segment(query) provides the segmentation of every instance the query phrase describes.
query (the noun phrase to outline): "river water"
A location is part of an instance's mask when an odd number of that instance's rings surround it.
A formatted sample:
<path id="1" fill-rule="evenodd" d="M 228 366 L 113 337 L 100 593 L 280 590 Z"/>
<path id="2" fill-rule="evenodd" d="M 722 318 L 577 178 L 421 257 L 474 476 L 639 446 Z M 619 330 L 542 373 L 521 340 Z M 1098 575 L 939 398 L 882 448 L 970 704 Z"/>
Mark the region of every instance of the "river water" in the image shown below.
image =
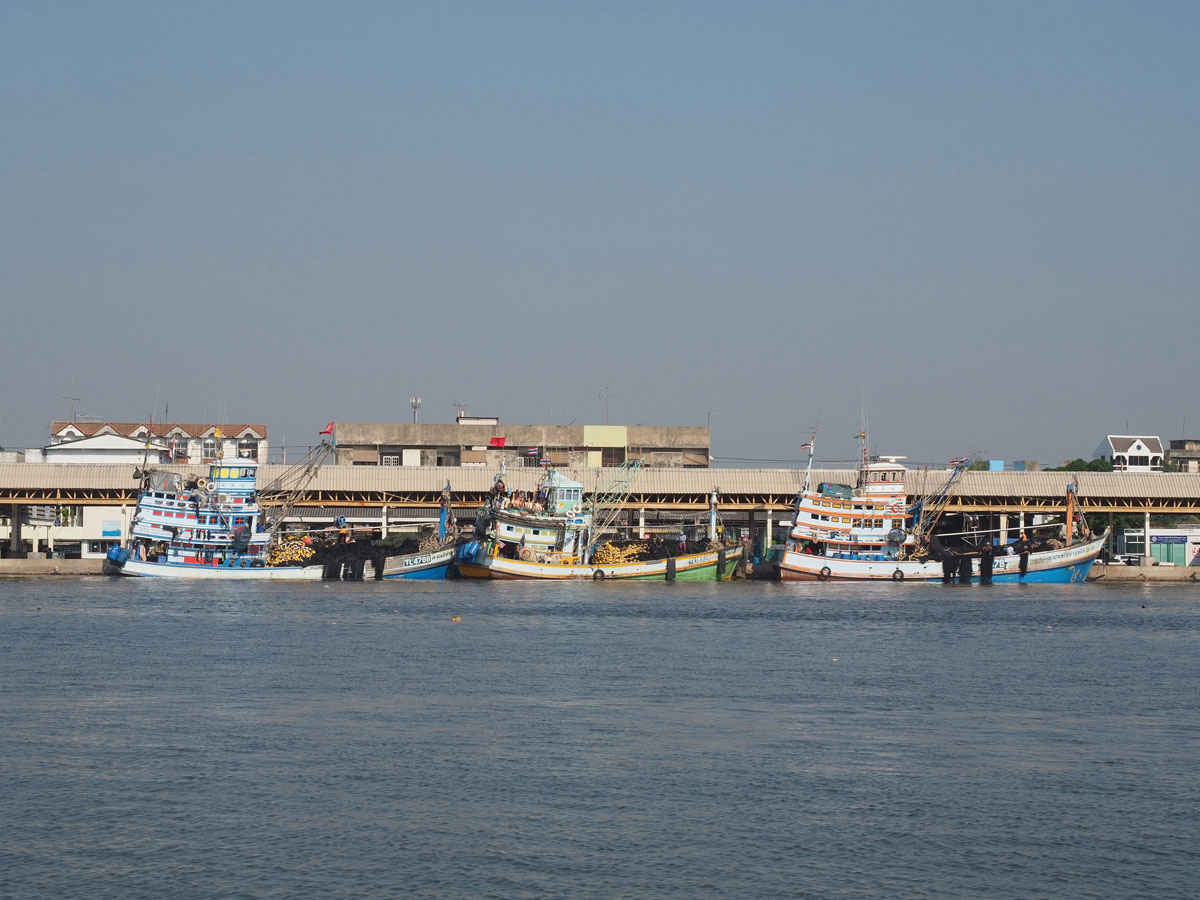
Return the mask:
<path id="1" fill-rule="evenodd" d="M 19 898 L 549 897 L 1188 898 L 1200 896 L 1200 595 L 1195 587 L 765 584 L 320 583 L 311 585 L 191 584 L 142 580 L 0 580 L 0 896 Z"/>

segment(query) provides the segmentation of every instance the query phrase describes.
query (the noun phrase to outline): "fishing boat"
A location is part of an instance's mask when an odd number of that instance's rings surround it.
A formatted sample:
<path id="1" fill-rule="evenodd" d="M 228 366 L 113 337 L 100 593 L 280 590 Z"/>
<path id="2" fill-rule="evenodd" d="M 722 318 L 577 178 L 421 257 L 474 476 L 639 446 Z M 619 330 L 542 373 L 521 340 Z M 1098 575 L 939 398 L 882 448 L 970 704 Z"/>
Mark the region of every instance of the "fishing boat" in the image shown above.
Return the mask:
<path id="1" fill-rule="evenodd" d="M 105 573 L 128 576 L 191 578 L 226 580 L 321 580 L 323 566 L 303 564 L 313 553 L 300 537 L 282 534 L 280 528 L 296 497 L 297 489 L 276 492 L 283 506 L 269 522 L 257 491 L 258 462 L 253 459 L 230 457 L 213 461 L 206 477 L 188 476 L 175 471 L 138 470 L 142 483 L 126 543 L 110 549 L 105 561 Z M 310 459 L 296 469 L 311 478 L 321 461 Z M 312 454 L 327 454 L 335 448 L 326 442 Z"/>
<path id="2" fill-rule="evenodd" d="M 1076 540 L 1075 490 L 1067 493 L 1065 523 L 1052 526 L 1062 537 L 1029 539 L 1023 532 L 1019 540 L 1002 544 L 986 534 L 982 543 L 964 541 L 963 536 L 938 532 L 938 524 L 951 496 L 951 487 L 969 464 L 965 458 L 952 460 L 945 482 L 929 496 L 910 500 L 906 490 L 907 470 L 898 457 L 867 458 L 864 433 L 864 449 L 856 485 L 821 483 L 812 488 L 810 482 L 814 438 L 807 445 L 809 459 L 803 488 L 796 500 L 791 531 L 778 565 L 781 580 L 936 581 L 980 581 L 1035 583 L 1083 582 L 1108 535 L 1092 536 L 1080 520 L 1081 539 Z"/>
<path id="3" fill-rule="evenodd" d="M 474 539 L 459 546 L 454 566 L 460 576 L 470 578 L 574 580 L 727 580 L 732 577 L 744 550 L 740 544 L 711 540 L 694 552 L 675 552 L 671 545 L 656 538 L 624 541 L 608 539 L 617 511 L 641 462 L 629 461 L 608 487 L 599 491 L 590 511 L 583 506 L 584 486 L 554 470 L 548 471 L 531 503 L 512 504 L 504 498 L 502 475 L 497 479 L 501 488 L 475 521 Z"/>
<path id="4" fill-rule="evenodd" d="M 448 481 L 441 496 L 438 532 L 422 539 L 416 552 L 388 556 L 384 559 L 376 577 L 382 579 L 429 580 L 445 579 L 455 558 L 457 537 L 451 505 L 450 485 Z"/>

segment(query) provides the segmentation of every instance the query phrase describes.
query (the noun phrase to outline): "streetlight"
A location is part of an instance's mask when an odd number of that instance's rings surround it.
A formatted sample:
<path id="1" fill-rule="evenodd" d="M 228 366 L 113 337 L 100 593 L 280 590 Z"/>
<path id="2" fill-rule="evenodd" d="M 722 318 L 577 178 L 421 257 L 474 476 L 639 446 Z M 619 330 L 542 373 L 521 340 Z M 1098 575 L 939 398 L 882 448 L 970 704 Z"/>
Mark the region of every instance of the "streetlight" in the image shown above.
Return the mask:
<path id="1" fill-rule="evenodd" d="M 409 397 L 409 402 L 412 409 L 413 417 L 413 425 L 417 424 L 417 414 L 422 402 L 422 397 L 414 395 Z"/>

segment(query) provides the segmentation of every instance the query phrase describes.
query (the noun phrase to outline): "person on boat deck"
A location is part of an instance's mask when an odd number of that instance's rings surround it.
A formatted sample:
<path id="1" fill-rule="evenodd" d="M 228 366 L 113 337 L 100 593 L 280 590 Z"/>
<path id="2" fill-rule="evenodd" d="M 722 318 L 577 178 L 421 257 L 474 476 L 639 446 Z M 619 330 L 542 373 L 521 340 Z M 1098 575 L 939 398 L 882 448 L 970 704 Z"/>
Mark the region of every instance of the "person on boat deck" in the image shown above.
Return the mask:
<path id="1" fill-rule="evenodd" d="M 687 553 L 687 541 L 686 534 L 682 529 L 679 535 L 679 548 L 681 553 Z"/>

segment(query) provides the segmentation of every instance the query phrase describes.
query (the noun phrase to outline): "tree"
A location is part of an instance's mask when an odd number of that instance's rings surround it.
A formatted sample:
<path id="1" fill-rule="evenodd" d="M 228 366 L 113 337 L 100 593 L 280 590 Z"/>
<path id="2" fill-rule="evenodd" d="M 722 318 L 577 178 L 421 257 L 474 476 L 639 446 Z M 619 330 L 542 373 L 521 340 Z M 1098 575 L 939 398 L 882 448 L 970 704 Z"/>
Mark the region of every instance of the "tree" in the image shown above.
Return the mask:
<path id="1" fill-rule="evenodd" d="M 1112 464 L 1101 459 L 1093 459 L 1087 462 L 1081 458 L 1077 458 L 1059 467 L 1054 467 L 1046 469 L 1046 471 L 1094 472 L 1112 472 Z"/>

